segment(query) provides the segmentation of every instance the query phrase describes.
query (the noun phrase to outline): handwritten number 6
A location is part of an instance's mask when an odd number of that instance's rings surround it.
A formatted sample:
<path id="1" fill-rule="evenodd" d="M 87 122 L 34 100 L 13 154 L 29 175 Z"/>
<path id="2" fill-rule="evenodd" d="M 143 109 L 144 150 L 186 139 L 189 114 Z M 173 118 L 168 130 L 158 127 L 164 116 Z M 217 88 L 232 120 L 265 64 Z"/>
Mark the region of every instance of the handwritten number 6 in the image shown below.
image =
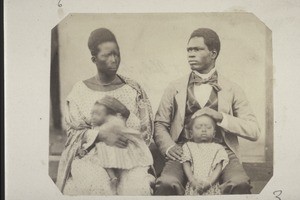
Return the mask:
<path id="1" fill-rule="evenodd" d="M 61 0 L 58 1 L 58 6 L 61 7 L 62 7 Z"/>
<path id="2" fill-rule="evenodd" d="M 282 190 L 276 190 L 278 191 L 274 191 L 273 194 L 274 196 L 275 194 L 275 197 L 279 200 L 281 200 L 280 195 L 282 194 Z"/>

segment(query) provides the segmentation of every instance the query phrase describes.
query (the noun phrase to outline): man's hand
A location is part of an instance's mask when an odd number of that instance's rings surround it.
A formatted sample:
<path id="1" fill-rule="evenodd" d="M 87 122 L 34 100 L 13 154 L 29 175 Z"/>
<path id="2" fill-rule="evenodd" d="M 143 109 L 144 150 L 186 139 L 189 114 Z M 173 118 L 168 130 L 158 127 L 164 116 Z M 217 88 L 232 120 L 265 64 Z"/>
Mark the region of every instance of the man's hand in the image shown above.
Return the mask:
<path id="1" fill-rule="evenodd" d="M 197 111 L 192 115 L 192 119 L 199 116 L 203 115 L 207 115 L 211 117 L 215 120 L 217 121 L 215 122 L 220 122 L 218 123 L 222 122 L 223 118 L 223 115 L 221 113 L 214 110 L 208 107 L 204 107 L 204 108 Z"/>
<path id="2" fill-rule="evenodd" d="M 173 160 L 177 160 L 180 161 L 182 160 L 183 152 L 182 147 L 176 144 L 177 145 L 175 145 L 171 148 L 169 149 L 167 153 L 167 157 Z"/>

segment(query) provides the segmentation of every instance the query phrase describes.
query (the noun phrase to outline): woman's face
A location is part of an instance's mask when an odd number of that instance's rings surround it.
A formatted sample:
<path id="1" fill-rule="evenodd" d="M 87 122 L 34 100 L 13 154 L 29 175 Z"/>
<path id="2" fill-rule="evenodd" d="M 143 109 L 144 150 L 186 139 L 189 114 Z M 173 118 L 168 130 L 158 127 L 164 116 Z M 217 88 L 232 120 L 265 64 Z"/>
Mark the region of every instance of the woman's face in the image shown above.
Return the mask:
<path id="1" fill-rule="evenodd" d="M 93 126 L 99 126 L 103 124 L 106 120 L 107 116 L 107 110 L 105 106 L 99 104 L 95 104 L 92 109 L 91 114 L 91 122 Z"/>
<path id="2" fill-rule="evenodd" d="M 106 42 L 99 44 L 98 47 L 99 50 L 97 55 L 92 58 L 94 63 L 95 63 L 99 72 L 107 74 L 115 74 L 117 71 L 119 67 L 120 61 L 120 54 L 119 49 L 116 43 L 114 42 Z"/>
<path id="3" fill-rule="evenodd" d="M 212 118 L 211 118 L 207 116 L 198 116 L 194 121 L 194 123 L 192 127 L 192 137 L 195 143 L 196 142 L 211 142 L 215 134 L 215 123 Z"/>

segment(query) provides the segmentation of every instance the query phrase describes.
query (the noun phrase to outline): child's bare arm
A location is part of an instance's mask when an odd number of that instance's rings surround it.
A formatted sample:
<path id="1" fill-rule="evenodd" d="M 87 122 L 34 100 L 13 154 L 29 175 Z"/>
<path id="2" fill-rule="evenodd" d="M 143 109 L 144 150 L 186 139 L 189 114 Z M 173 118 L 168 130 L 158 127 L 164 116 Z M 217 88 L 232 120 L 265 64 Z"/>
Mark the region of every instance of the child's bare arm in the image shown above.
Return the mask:
<path id="1" fill-rule="evenodd" d="M 222 169 L 223 163 L 221 162 L 217 164 L 215 168 L 212 172 L 210 176 L 205 180 L 201 180 L 202 187 L 204 191 L 205 191 L 211 187 L 212 185 L 216 183 L 222 171 Z"/>
<path id="2" fill-rule="evenodd" d="M 189 182 L 190 182 L 192 187 L 195 188 L 199 188 L 200 186 L 198 182 L 195 178 L 192 171 L 191 164 L 189 161 L 187 161 L 183 163 L 183 168 L 184 172 L 187 177 Z"/>
<path id="3" fill-rule="evenodd" d="M 188 161 L 187 161 L 183 163 L 183 168 L 184 172 L 188 179 L 190 181 L 194 180 L 193 171 L 192 173 L 191 163 Z"/>
<path id="4" fill-rule="evenodd" d="M 217 164 L 215 168 L 212 172 L 210 177 L 209 178 L 210 184 L 212 185 L 216 183 L 222 171 L 222 169 L 223 163 L 221 162 Z"/>

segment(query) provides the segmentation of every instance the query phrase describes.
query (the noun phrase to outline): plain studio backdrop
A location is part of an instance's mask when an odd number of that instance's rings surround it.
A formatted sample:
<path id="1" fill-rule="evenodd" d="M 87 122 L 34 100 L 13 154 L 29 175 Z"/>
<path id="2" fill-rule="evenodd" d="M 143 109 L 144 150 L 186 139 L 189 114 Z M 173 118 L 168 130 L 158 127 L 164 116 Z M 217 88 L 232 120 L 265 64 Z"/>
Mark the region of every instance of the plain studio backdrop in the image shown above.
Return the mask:
<path id="1" fill-rule="evenodd" d="M 186 47 L 190 35 L 196 28 L 205 27 L 215 30 L 221 39 L 221 49 L 216 64 L 218 72 L 240 85 L 245 93 L 259 122 L 261 130 L 261 136 L 257 142 L 252 142 L 239 138 L 242 160 L 249 162 L 265 162 L 267 143 L 273 144 L 272 137 L 268 138 L 266 136 L 272 136 L 272 86 L 269 82 L 272 78 L 271 32 L 255 15 L 244 13 L 235 13 L 173 14 L 71 14 L 60 22 L 58 26 L 59 62 L 60 107 L 63 115 L 65 99 L 74 84 L 79 81 L 87 79 L 96 74 L 96 67 L 91 60 L 91 55 L 86 43 L 92 30 L 102 27 L 110 29 L 115 35 L 120 48 L 121 62 L 118 73 L 131 78 L 141 84 L 151 101 L 154 114 L 157 110 L 160 100 L 165 89 L 170 82 L 189 73 L 190 69 L 187 59 Z"/>

